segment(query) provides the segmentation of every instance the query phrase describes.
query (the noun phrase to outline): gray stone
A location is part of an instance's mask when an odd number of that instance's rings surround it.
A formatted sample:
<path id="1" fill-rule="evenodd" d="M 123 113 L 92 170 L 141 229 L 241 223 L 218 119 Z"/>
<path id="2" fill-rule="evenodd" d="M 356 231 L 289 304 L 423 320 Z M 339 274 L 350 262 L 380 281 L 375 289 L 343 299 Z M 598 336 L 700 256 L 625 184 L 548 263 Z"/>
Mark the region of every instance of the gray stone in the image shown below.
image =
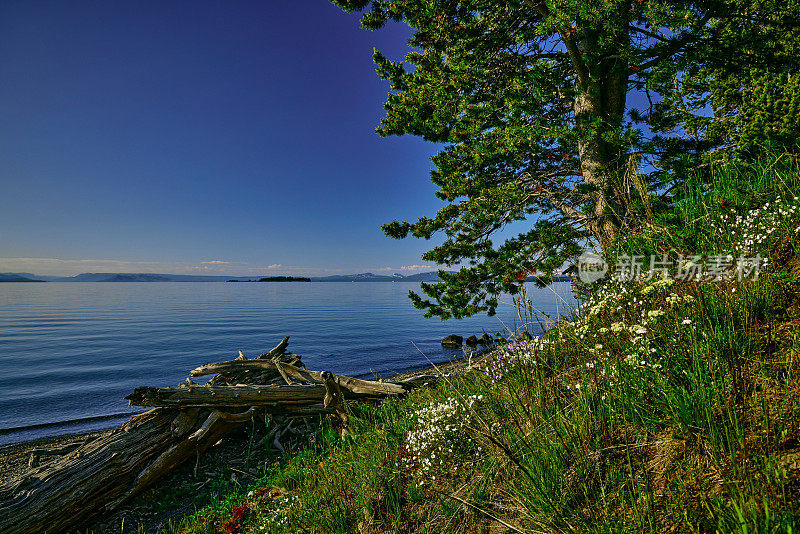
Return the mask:
<path id="1" fill-rule="evenodd" d="M 461 347 L 463 342 L 463 337 L 453 334 L 442 339 L 441 344 L 446 347 Z"/>

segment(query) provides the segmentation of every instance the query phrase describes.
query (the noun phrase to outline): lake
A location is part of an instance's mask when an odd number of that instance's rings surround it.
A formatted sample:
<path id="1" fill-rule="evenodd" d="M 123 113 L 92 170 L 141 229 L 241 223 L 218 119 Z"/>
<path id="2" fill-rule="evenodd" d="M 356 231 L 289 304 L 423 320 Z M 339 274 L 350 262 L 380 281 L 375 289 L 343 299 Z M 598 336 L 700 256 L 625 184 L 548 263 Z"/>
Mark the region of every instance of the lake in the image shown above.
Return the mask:
<path id="1" fill-rule="evenodd" d="M 439 340 L 452 332 L 464 336 L 519 328 L 520 322 L 508 297 L 495 317 L 480 316 L 461 320 L 424 319 L 423 312 L 414 308 L 407 296 L 409 290 L 419 290 L 419 283 L 399 282 L 221 283 L 165 282 L 161 283 L 0 283 L 0 446 L 42 437 L 112 427 L 134 412 L 123 398 L 137 386 L 174 386 L 186 379 L 190 370 L 202 364 L 233 359 L 240 348 L 249 359 L 275 346 L 286 335 L 291 336 L 288 351 L 302 355 L 307 368 L 363 377 L 405 371 L 463 356 L 463 352 L 443 349 Z M 567 281 L 542 289 L 528 287 L 535 309 L 555 319 L 575 306 Z M 529 328 L 534 335 L 542 330 L 537 324 Z"/>

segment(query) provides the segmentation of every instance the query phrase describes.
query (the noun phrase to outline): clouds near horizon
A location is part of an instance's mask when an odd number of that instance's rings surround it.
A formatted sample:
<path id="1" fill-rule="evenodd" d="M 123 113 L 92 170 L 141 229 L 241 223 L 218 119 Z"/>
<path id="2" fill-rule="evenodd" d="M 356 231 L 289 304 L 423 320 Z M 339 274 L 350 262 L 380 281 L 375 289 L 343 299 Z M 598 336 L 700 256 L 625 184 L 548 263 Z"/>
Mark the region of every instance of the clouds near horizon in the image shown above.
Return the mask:
<path id="1" fill-rule="evenodd" d="M 110 259 L 71 259 L 49 258 L 0 258 L 0 273 L 9 272 L 23 272 L 46 276 L 71 276 L 88 272 L 134 273 L 183 274 L 214 274 L 238 276 L 247 276 L 261 274 L 323 276 L 331 274 L 355 274 L 360 272 L 377 271 L 408 272 L 416 273 L 436 270 L 436 266 L 422 265 L 412 265 L 396 267 L 387 267 L 375 269 L 365 268 L 348 271 L 342 268 L 324 268 L 308 266 L 287 266 L 280 264 L 273 264 L 264 266 L 252 265 L 242 262 L 215 260 L 196 262 L 131 261 Z"/>

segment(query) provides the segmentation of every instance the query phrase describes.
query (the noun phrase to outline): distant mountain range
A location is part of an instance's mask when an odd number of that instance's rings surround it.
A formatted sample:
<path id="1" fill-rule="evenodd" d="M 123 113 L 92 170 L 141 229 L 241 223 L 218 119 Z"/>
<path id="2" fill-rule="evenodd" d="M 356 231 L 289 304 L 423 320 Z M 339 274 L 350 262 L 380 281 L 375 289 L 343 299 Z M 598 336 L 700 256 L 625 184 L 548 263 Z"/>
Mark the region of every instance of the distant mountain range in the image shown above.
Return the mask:
<path id="1" fill-rule="evenodd" d="M 67 282 L 219 282 L 231 279 L 231 277 L 227 276 L 189 275 L 161 274 L 147 273 L 85 273 L 70 277 L 62 277 L 44 278 L 50 281 Z"/>
<path id="2" fill-rule="evenodd" d="M 20 274 L 14 273 L 0 273 L 0 282 L 43 282 L 43 280 L 33 278 L 33 275 L 28 276 L 24 276 Z M 27 275 L 30 273 L 25 273 L 23 274 Z"/>
<path id="3" fill-rule="evenodd" d="M 40 276 L 30 273 L 0 273 L 0 282 L 222 282 L 230 280 L 246 281 L 251 280 L 258 280 L 261 276 L 247 277 L 240 277 L 205 275 L 185 275 L 142 273 L 84 273 L 70 277 L 48 276 Z M 365 273 L 346 275 L 337 275 L 321 277 L 311 277 L 311 282 L 386 282 L 405 281 L 409 282 L 426 281 L 439 281 L 436 271 L 405 276 L 400 274 L 386 275 L 376 275 L 372 273 Z"/>
<path id="4" fill-rule="evenodd" d="M 185 275 L 142 273 L 83 273 L 72 277 L 40 276 L 30 273 L 0 273 L 0 282 L 224 282 L 230 280 L 248 281 L 257 280 L 262 276 L 239 277 L 206 275 Z M 440 281 L 437 272 L 426 272 L 406 276 L 396 273 L 389 275 L 378 275 L 371 273 L 365 273 L 345 275 L 336 275 L 321 277 L 311 277 L 312 282 L 434 282 Z M 567 281 L 572 280 L 570 276 L 561 275 L 553 277 L 555 281 Z M 535 281 L 536 277 L 527 277 L 526 281 Z"/>
<path id="5" fill-rule="evenodd" d="M 0 273 L 0 282 L 28 281 L 61 282 L 223 282 L 233 278 L 229 276 L 185 275 L 142 273 L 84 273 L 74 276 L 67 277 L 61 276 L 41 276 L 30 273 Z M 242 280 L 248 280 L 252 277 L 233 277 Z"/>

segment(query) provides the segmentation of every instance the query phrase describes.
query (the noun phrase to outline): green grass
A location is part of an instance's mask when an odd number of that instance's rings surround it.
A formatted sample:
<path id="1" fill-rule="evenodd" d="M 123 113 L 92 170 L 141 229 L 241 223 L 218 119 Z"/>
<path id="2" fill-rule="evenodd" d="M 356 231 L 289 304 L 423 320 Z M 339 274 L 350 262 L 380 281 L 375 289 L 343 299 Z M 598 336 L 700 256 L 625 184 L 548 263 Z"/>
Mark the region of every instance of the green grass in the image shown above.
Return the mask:
<path id="1" fill-rule="evenodd" d="M 499 532 L 503 528 L 527 532 L 639 533 L 644 532 L 795 532 L 800 514 L 800 267 L 797 233 L 800 212 L 789 209 L 800 190 L 800 173 L 788 162 L 775 160 L 722 167 L 686 182 L 680 200 L 618 246 L 619 254 L 721 254 L 730 251 L 758 253 L 769 260 L 758 280 L 745 280 L 611 283 L 583 288 L 586 300 L 572 321 L 556 323 L 541 340 L 509 344 L 494 353 L 490 372 L 475 370 L 455 374 L 437 386 L 379 406 L 356 406 L 351 417 L 352 434 L 344 439 L 319 429 L 304 450 L 294 453 L 244 491 L 229 495 L 176 525 L 175 532 Z M 753 227 L 758 234 L 751 245 L 742 244 Z M 524 302 L 520 316 L 536 315 Z"/>

